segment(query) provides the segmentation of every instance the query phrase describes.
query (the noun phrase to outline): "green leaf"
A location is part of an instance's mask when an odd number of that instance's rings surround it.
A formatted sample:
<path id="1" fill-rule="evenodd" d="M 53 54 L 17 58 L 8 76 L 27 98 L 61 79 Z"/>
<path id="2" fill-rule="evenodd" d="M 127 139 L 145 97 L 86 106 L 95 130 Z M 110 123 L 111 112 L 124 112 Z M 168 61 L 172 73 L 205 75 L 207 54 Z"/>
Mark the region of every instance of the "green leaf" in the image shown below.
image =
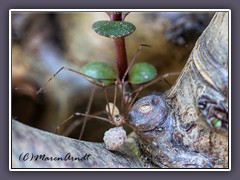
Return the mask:
<path id="1" fill-rule="evenodd" d="M 129 79 L 132 84 L 138 84 L 147 82 L 153 79 L 157 76 L 157 71 L 155 67 L 150 64 L 146 63 L 137 63 L 135 64 L 134 64 L 129 73 Z"/>
<path id="2" fill-rule="evenodd" d="M 95 79 L 96 79 L 96 83 L 105 85 L 109 85 L 113 84 L 115 79 L 116 79 L 117 75 L 114 69 L 109 65 L 105 63 L 101 62 L 91 62 L 86 64 L 85 64 L 80 71 L 82 73 Z M 95 80 L 91 80 L 89 77 L 90 81 L 94 81 Z M 110 79 L 108 80 L 102 80 L 104 79 Z"/>
<path id="3" fill-rule="evenodd" d="M 222 122 L 216 118 L 216 120 L 215 118 L 212 122 L 212 125 L 215 127 L 221 127 L 222 126 Z"/>
<path id="4" fill-rule="evenodd" d="M 104 20 L 106 21 L 98 21 L 93 24 L 92 27 L 93 30 L 100 35 L 107 37 L 114 38 L 118 38 L 127 36 L 134 32 L 136 28 L 133 24 L 125 21 L 108 21 Z"/>

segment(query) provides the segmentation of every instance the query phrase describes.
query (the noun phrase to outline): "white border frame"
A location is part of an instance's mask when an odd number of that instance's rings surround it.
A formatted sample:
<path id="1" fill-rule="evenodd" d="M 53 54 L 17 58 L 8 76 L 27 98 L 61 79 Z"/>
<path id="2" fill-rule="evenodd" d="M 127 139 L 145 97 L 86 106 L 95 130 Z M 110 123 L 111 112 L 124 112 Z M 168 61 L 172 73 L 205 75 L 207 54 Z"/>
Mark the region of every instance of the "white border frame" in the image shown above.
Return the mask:
<path id="1" fill-rule="evenodd" d="M 9 171 L 231 171 L 231 10 L 229 9 L 10 9 L 9 12 L 9 68 Z M 50 169 L 52 168 L 44 169 L 26 169 L 28 168 L 16 169 L 11 167 L 12 163 L 12 146 L 11 142 L 12 136 L 11 134 L 12 130 L 11 124 L 12 120 L 11 113 L 12 115 L 12 101 L 11 97 L 12 93 L 11 91 L 12 79 L 12 43 L 11 30 L 12 32 L 11 23 L 11 17 L 12 12 L 50 12 L 48 11 L 55 12 L 94 12 L 117 11 L 121 11 L 128 12 L 126 11 L 137 12 L 160 12 L 158 11 L 165 12 L 173 11 L 176 12 L 192 12 L 197 11 L 195 12 L 201 11 L 208 12 L 206 11 L 219 12 L 227 11 L 229 15 L 229 29 L 228 27 L 229 33 L 229 71 L 228 69 L 229 75 L 229 130 L 229 151 L 228 149 L 229 155 L 229 168 L 227 169 L 146 169 L 109 169 L 61 169 L 63 168 L 55 169 Z"/>

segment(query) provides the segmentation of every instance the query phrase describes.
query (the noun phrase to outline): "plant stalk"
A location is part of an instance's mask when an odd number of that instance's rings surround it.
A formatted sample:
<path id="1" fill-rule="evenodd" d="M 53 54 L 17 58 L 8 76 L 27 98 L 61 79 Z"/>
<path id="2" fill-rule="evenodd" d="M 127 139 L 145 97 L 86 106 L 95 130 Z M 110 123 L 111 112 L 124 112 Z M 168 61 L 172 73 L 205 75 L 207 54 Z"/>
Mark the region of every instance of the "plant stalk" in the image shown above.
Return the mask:
<path id="1" fill-rule="evenodd" d="M 118 76 L 121 81 L 127 69 L 128 65 L 126 50 L 125 43 L 125 38 L 123 37 L 119 37 L 121 38 L 114 38 L 113 40 L 115 52 L 116 58 L 116 63 L 118 72 Z M 110 20 L 113 21 L 122 21 L 122 12 L 113 12 L 110 16 Z M 126 81 L 128 79 L 127 75 L 126 77 Z"/>

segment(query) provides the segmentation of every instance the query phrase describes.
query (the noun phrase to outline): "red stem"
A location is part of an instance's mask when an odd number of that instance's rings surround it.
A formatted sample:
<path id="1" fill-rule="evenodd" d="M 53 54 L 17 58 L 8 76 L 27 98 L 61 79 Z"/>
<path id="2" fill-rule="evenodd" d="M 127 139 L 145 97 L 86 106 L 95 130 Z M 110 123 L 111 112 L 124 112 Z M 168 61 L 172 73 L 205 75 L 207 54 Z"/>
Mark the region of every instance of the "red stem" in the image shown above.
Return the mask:
<path id="1" fill-rule="evenodd" d="M 112 21 L 122 21 L 122 12 L 113 12 L 112 14 L 111 12 L 110 19 Z"/>
<path id="2" fill-rule="evenodd" d="M 127 69 L 128 65 L 126 52 L 125 43 L 125 39 L 123 38 L 116 38 L 114 39 L 113 39 L 115 51 L 116 58 L 116 62 L 119 76 L 119 78 L 121 81 Z M 125 79 L 127 80 L 127 76 Z"/>
<path id="3" fill-rule="evenodd" d="M 119 78 L 121 81 L 126 71 L 128 66 L 126 50 L 125 44 L 125 40 L 124 37 L 120 37 L 122 38 L 114 38 L 113 40 L 115 52 L 116 57 L 116 61 L 118 73 Z M 115 12 L 110 15 L 110 20 L 113 21 L 122 21 L 122 12 Z M 126 79 L 127 81 L 127 76 Z"/>

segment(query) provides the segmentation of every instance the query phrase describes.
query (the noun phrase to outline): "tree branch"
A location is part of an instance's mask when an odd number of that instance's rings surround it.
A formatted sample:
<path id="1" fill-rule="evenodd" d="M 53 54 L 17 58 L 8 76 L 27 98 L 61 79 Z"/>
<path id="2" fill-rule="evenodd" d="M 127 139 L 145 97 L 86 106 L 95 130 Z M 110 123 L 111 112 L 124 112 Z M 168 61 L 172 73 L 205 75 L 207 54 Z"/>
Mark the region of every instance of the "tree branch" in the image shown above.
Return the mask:
<path id="1" fill-rule="evenodd" d="M 12 119 L 12 168 L 142 168 L 143 166 L 140 161 L 135 158 L 116 152 L 111 152 L 104 148 L 104 144 L 81 141 L 61 136 L 30 127 Z M 64 158 L 66 157 L 67 161 L 54 159 L 51 161 L 49 158 L 61 157 Z M 72 160 L 72 158 L 79 158 L 80 161 L 76 160 Z M 35 161 L 35 157 L 37 160 Z"/>

